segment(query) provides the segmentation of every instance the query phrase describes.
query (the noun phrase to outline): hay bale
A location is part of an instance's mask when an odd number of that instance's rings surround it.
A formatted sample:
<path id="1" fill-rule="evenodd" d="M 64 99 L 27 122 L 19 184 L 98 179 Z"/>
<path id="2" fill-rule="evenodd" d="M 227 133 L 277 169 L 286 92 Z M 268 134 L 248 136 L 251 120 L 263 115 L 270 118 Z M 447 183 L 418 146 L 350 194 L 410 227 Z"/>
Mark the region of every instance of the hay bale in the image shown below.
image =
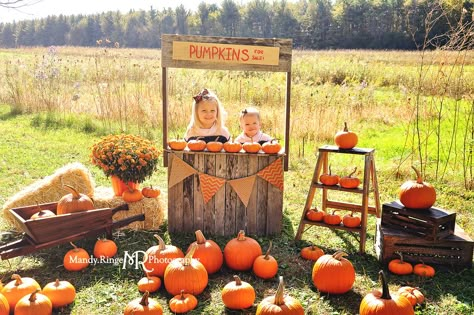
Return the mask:
<path id="1" fill-rule="evenodd" d="M 74 162 L 66 165 L 58 169 L 51 175 L 47 176 L 42 179 L 35 182 L 26 187 L 8 199 L 5 203 L 2 210 L 3 215 L 6 220 L 13 225 L 16 229 L 21 230 L 20 226 L 16 226 L 14 219 L 9 212 L 9 209 L 19 207 L 44 203 L 57 202 L 63 196 L 70 192 L 63 187 L 66 184 L 73 186 L 78 192 L 83 193 L 91 197 L 94 195 L 94 182 L 90 172 L 84 165 L 78 162 Z"/>
<path id="2" fill-rule="evenodd" d="M 127 229 L 142 230 L 142 229 L 151 230 L 157 230 L 163 222 L 164 218 L 164 204 L 160 195 L 158 198 L 144 198 L 140 201 L 132 203 L 129 203 L 129 211 L 118 211 L 113 217 L 114 221 L 126 218 L 133 215 L 140 214 L 145 214 L 145 221 L 140 221 L 134 222 L 123 228 Z M 124 203 L 123 199 L 114 195 L 112 188 L 108 187 L 96 187 L 94 197 L 94 203 L 96 208 L 113 208 Z"/>

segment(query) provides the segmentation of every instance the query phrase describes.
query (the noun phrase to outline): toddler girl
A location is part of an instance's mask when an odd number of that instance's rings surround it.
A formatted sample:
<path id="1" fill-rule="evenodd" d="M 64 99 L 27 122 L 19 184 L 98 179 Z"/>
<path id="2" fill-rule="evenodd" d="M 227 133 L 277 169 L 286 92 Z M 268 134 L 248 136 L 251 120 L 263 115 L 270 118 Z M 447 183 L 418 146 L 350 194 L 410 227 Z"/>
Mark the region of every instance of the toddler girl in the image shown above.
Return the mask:
<path id="1" fill-rule="evenodd" d="M 241 111 L 240 118 L 240 125 L 243 131 L 234 141 L 242 143 L 249 142 L 257 142 L 262 145 L 264 143 L 273 140 L 268 134 L 261 132 L 260 127 L 261 127 L 260 120 L 260 115 L 258 110 L 254 108 L 250 107 Z"/>
<path id="2" fill-rule="evenodd" d="M 230 137 L 230 134 L 228 130 L 224 125 L 225 111 L 216 95 L 212 92 L 204 88 L 200 93 L 193 97 L 194 98 L 192 116 L 184 137 L 186 141 L 198 139 L 203 140 L 206 142 L 217 141 L 224 143 L 228 141 Z"/>

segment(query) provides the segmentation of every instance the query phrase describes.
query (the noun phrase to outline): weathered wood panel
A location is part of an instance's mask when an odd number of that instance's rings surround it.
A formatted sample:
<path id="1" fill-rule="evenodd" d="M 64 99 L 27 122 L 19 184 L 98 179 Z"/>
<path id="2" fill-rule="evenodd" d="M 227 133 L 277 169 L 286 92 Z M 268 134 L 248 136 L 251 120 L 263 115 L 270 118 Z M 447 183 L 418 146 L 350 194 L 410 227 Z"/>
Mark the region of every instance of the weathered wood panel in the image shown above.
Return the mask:
<path id="1" fill-rule="evenodd" d="M 179 232 L 183 230 L 183 193 L 183 181 L 173 186 L 168 188 L 168 227 L 170 231 L 174 233 Z M 183 158 L 183 152 L 175 152 L 170 154 L 166 153 L 168 156 L 169 165 L 171 166 L 175 154 L 177 158 Z M 168 172 L 168 182 L 169 178 L 171 172 Z"/>
<path id="2" fill-rule="evenodd" d="M 247 225 L 246 207 L 237 195 L 237 199 L 235 207 L 236 214 L 235 231 L 236 233 L 241 230 L 246 231 Z M 247 155 L 241 157 L 237 159 L 236 168 L 233 173 L 235 179 L 246 177 L 248 176 L 248 166 L 249 156 Z M 232 190 L 236 195 L 235 190 Z"/>
<path id="3" fill-rule="evenodd" d="M 224 231 L 225 235 L 234 235 L 236 232 L 236 228 L 235 224 L 236 218 L 236 211 L 237 203 L 239 200 L 238 196 L 229 183 L 228 182 L 225 184 L 226 188 L 225 213 L 225 218 Z M 237 171 L 238 165 L 237 166 L 238 156 L 230 154 L 226 158 L 227 162 L 227 166 L 226 179 L 232 179 L 236 178 L 233 173 Z"/>
<path id="4" fill-rule="evenodd" d="M 246 232 L 249 234 L 257 234 L 257 191 L 256 187 L 257 187 L 258 176 L 257 176 L 248 204 L 246 211 L 247 219 L 247 225 Z M 253 155 L 249 155 L 248 170 L 248 175 L 256 174 L 259 170 L 258 160 L 257 156 Z"/>
<path id="5" fill-rule="evenodd" d="M 265 180 L 259 177 L 257 179 L 257 205 L 256 209 L 257 213 L 257 235 L 266 235 L 267 218 L 268 212 L 267 214 L 268 200 L 268 187 L 270 184 Z M 263 169 L 270 164 L 268 164 L 268 156 L 259 156 L 258 159 L 259 170 Z"/>
<path id="6" fill-rule="evenodd" d="M 183 232 L 187 232 L 191 233 L 194 232 L 194 176 L 190 176 L 183 180 L 183 214 L 181 220 L 183 220 Z M 182 159 L 190 165 L 194 165 L 194 161 L 195 157 L 194 155 L 190 155 L 184 154 Z"/>

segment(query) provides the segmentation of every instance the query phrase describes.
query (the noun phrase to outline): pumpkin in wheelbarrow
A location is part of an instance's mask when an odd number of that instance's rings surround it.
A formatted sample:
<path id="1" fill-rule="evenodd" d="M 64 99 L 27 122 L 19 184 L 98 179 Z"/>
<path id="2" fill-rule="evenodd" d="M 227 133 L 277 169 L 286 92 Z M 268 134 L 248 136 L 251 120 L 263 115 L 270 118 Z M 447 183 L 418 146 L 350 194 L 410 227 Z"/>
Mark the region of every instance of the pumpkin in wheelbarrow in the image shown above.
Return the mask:
<path id="1" fill-rule="evenodd" d="M 83 211 L 92 210 L 94 209 L 94 204 L 92 200 L 86 195 L 78 192 L 75 188 L 69 185 L 64 185 L 67 189 L 71 191 L 71 193 L 65 195 L 58 201 L 57 208 L 57 215 Z"/>

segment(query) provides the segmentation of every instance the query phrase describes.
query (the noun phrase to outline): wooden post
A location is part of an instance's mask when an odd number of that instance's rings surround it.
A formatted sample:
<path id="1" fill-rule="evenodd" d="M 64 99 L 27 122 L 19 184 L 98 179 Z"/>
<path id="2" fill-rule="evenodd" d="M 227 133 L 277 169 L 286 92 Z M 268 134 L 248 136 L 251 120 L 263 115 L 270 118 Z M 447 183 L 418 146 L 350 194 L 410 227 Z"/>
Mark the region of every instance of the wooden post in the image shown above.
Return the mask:
<path id="1" fill-rule="evenodd" d="M 163 134 L 163 152 L 167 149 L 168 135 L 168 109 L 167 86 L 167 69 L 166 67 L 162 67 L 162 112 Z M 168 155 L 164 153 L 163 158 L 164 167 L 168 167 Z"/>

